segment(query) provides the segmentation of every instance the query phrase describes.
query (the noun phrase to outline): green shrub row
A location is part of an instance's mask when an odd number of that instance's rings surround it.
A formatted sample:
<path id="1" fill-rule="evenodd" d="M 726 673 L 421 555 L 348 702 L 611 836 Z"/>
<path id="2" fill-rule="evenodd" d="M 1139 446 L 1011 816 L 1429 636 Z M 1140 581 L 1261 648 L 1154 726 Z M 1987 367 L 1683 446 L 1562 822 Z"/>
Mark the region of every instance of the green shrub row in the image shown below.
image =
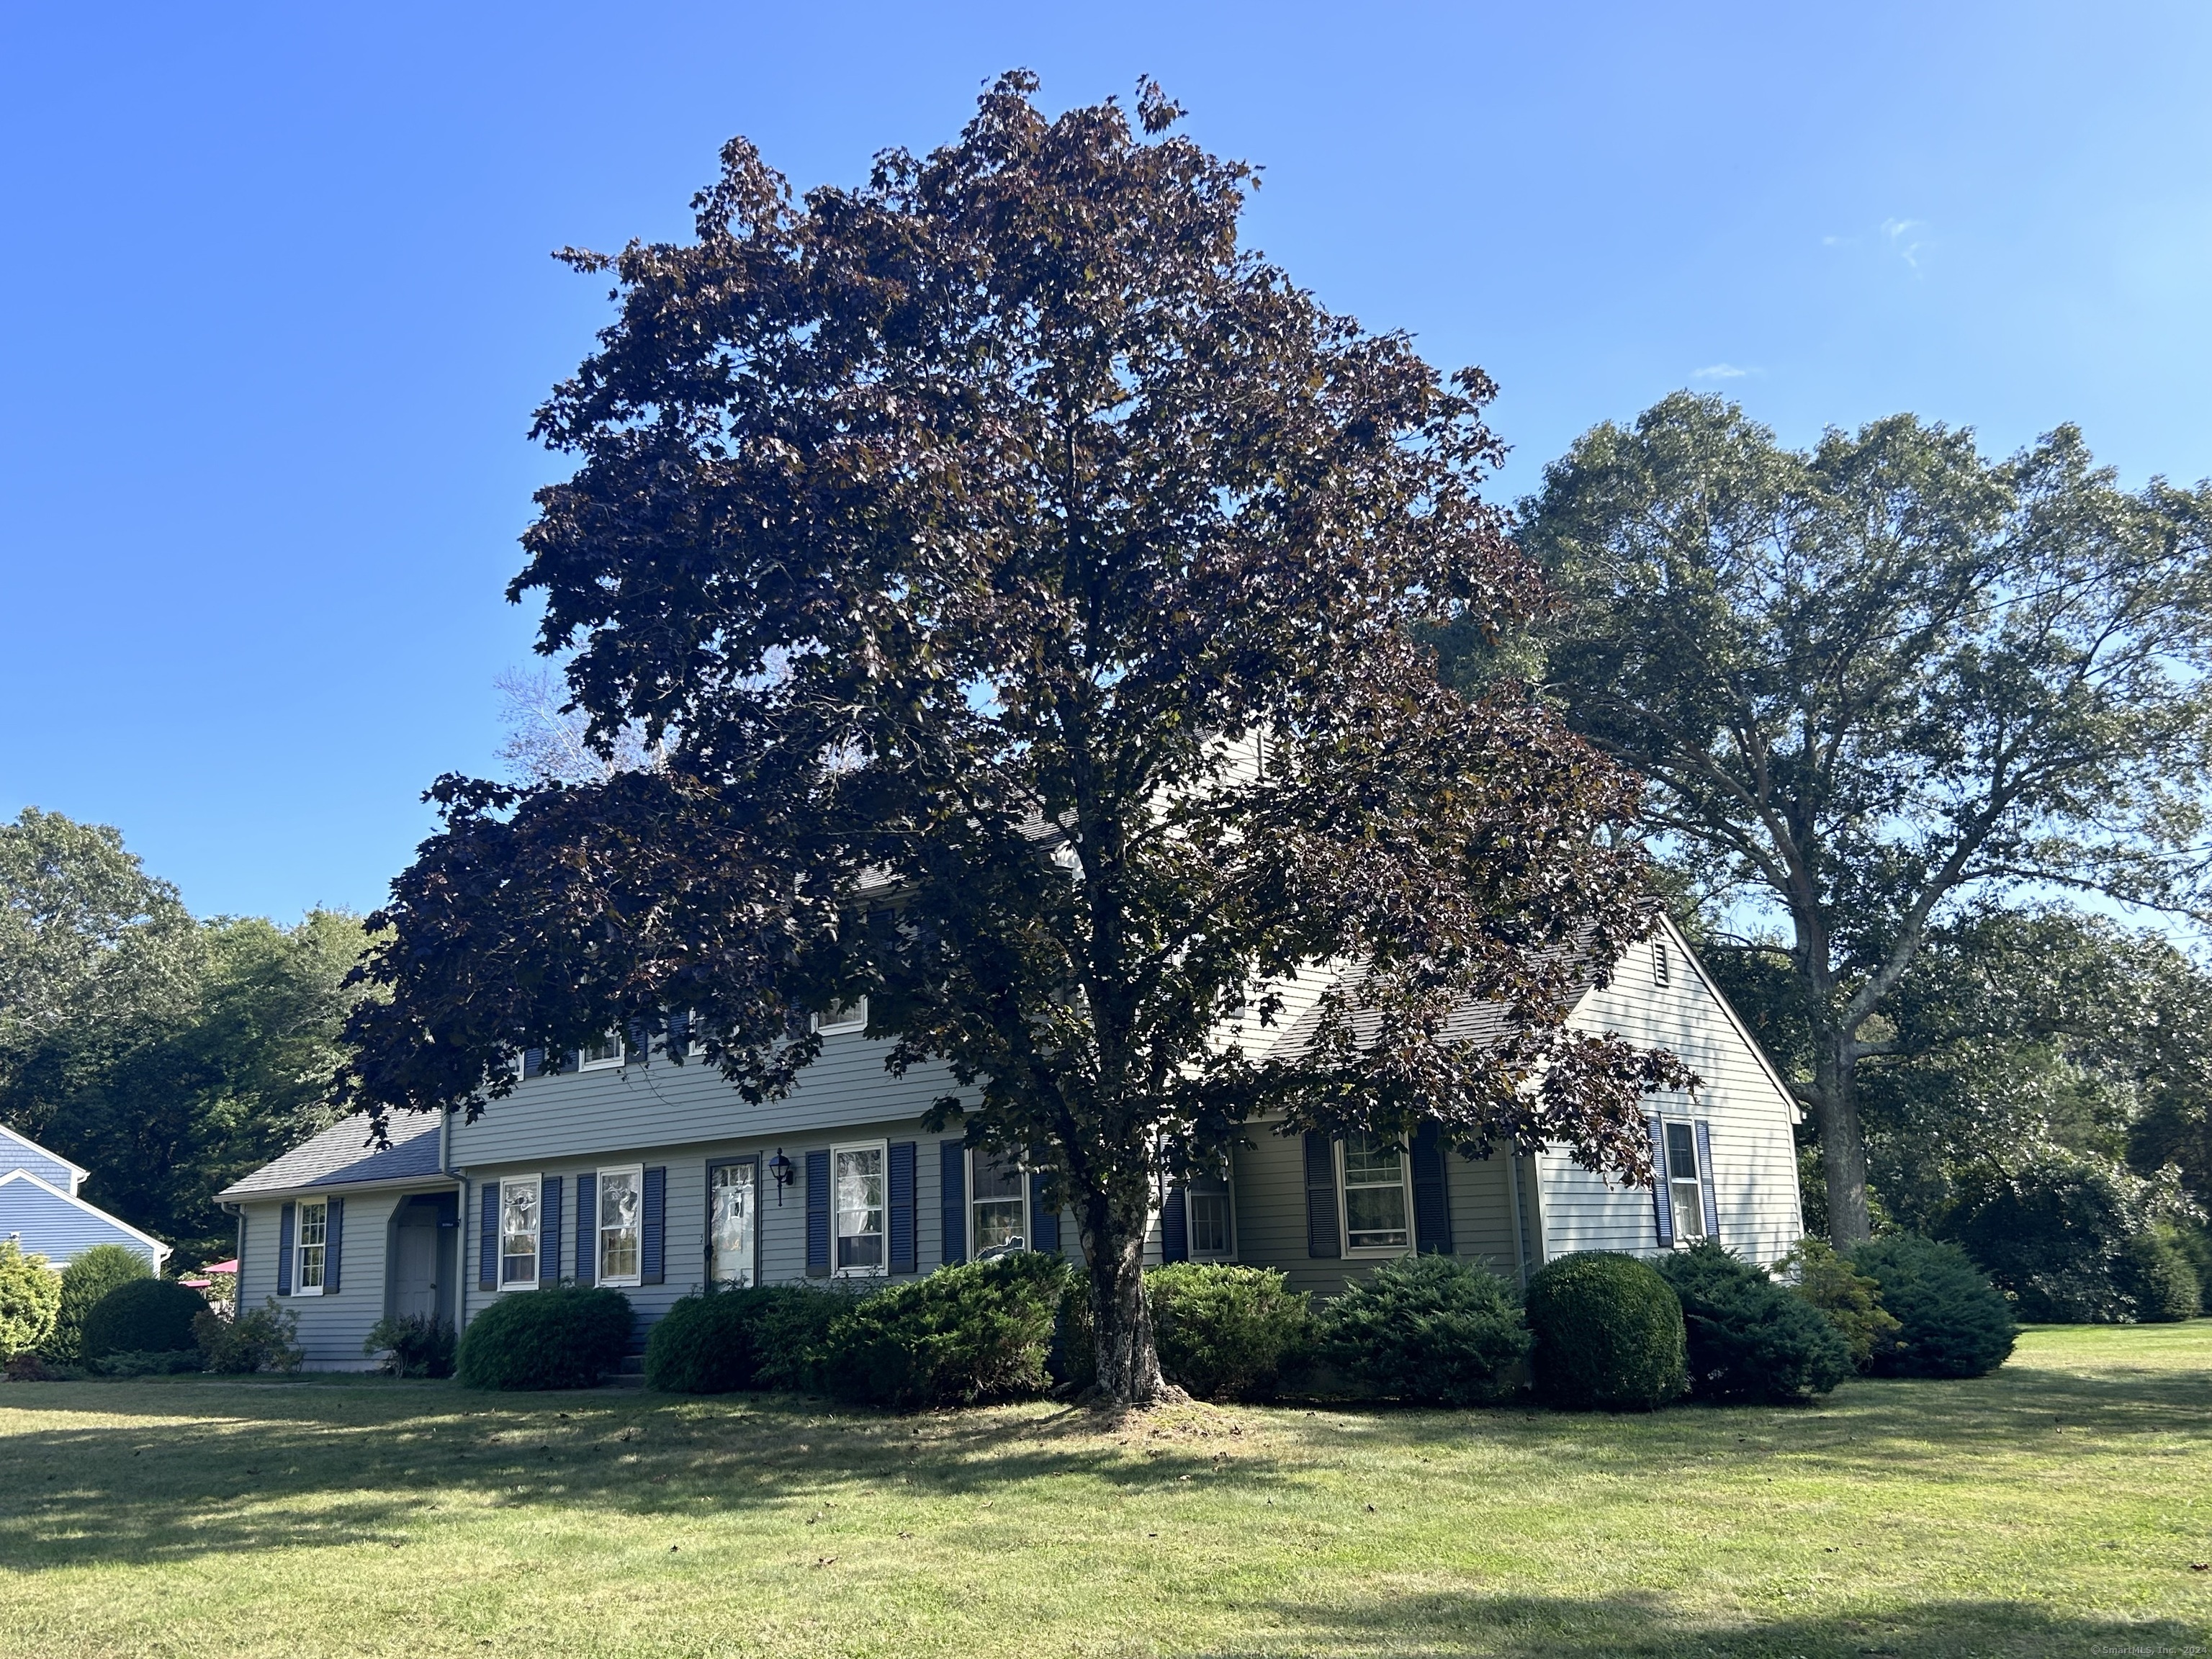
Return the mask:
<path id="1" fill-rule="evenodd" d="M 1892 1237 L 1841 1256 L 1809 1240 L 1783 1265 L 1783 1281 L 1709 1242 L 1652 1261 L 1595 1252 L 1556 1260 L 1533 1277 L 1525 1301 L 1506 1282 L 1474 1264 L 1432 1255 L 1389 1261 L 1317 1309 L 1273 1269 L 1180 1263 L 1146 1276 L 1158 1352 L 1168 1379 L 1208 1400 L 1265 1400 L 1287 1387 L 1428 1406 L 1469 1406 L 1510 1396 L 1532 1383 L 1540 1398 L 1563 1409 L 1652 1410 L 1685 1395 L 1717 1403 L 1803 1401 L 1826 1392 L 1856 1370 L 1929 1376 L 1980 1375 L 2009 1354 L 2014 1332 L 2008 1303 L 1954 1245 Z M 652 1330 L 644 1360 L 648 1386 L 677 1393 L 791 1389 L 901 1409 L 969 1405 L 1081 1388 L 1091 1376 L 1085 1280 L 1058 1256 L 1019 1252 L 874 1290 L 804 1284 L 712 1291 L 682 1299 Z M 630 1335 L 630 1308 L 619 1292 L 563 1286 L 502 1298 L 473 1323 L 459 1350 L 459 1375 L 472 1387 L 588 1387 L 617 1365 Z M 403 1346 L 379 1334 L 398 1364 Z"/>

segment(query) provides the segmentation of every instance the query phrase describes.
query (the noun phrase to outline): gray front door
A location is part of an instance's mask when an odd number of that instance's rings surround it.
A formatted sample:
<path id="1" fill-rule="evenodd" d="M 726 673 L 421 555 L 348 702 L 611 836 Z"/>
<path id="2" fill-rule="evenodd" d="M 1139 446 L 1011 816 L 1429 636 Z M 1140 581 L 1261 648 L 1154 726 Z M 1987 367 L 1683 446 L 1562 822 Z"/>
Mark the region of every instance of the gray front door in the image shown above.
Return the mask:
<path id="1" fill-rule="evenodd" d="M 434 1212 L 423 1212 L 422 1223 L 396 1227 L 396 1255 L 392 1310 L 398 1316 L 436 1317 L 440 1310 L 436 1279 L 439 1233 Z"/>

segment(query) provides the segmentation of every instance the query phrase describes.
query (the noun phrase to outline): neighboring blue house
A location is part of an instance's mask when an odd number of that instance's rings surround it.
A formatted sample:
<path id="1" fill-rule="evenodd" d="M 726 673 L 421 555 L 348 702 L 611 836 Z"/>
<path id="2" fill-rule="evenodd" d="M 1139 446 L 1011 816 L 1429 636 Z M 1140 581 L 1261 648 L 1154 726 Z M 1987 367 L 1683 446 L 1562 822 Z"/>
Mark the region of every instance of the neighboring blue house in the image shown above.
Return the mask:
<path id="1" fill-rule="evenodd" d="M 299 1337 L 311 1368 L 362 1367 L 365 1335 L 386 1315 L 423 1315 L 461 1324 L 505 1294 L 565 1279 L 620 1286 L 646 1326 L 700 1285 L 911 1275 L 1003 1248 L 1075 1251 L 1073 1217 L 1051 1212 L 1031 1172 L 1001 1165 L 921 1122 L 932 1101 L 957 1087 L 942 1065 L 887 1073 L 888 1043 L 867 1036 L 866 1002 L 823 1018 L 823 1053 L 787 1098 L 752 1105 L 710 1065 L 674 1064 L 663 1042 L 639 1054 L 616 1037 L 580 1054 L 526 1056 L 521 1085 L 478 1118 L 396 1115 L 387 1148 L 372 1146 L 366 1118 L 349 1118 L 217 1194 L 239 1217 L 240 1306 L 274 1295 L 300 1314 Z M 1672 1049 L 1699 1075 L 1698 1088 L 1647 1103 L 1658 1187 L 1624 1188 L 1577 1166 L 1563 1148 L 1471 1162 L 1422 1137 L 1406 1147 L 1250 1127 L 1224 1173 L 1161 1190 L 1148 1246 L 1149 1259 L 1237 1261 L 1282 1268 L 1296 1288 L 1330 1296 L 1381 1261 L 1417 1250 L 1456 1254 L 1520 1280 L 1554 1255 L 1595 1249 L 1656 1255 L 1711 1236 L 1756 1262 L 1778 1261 L 1802 1233 L 1790 1093 L 1676 932 L 1667 927 L 1585 985 L 1570 1024 Z M 1291 1048 L 1309 1038 L 1311 1006 L 1336 974 L 1322 969 L 1285 987 L 1285 1018 L 1243 1039 Z"/>
<path id="2" fill-rule="evenodd" d="M 14 1237 L 26 1253 L 41 1255 L 57 1269 L 98 1244 L 118 1243 L 143 1255 L 157 1274 L 171 1248 L 77 1197 L 77 1188 L 88 1171 L 9 1129 L 0 1125 L 0 1238 Z"/>

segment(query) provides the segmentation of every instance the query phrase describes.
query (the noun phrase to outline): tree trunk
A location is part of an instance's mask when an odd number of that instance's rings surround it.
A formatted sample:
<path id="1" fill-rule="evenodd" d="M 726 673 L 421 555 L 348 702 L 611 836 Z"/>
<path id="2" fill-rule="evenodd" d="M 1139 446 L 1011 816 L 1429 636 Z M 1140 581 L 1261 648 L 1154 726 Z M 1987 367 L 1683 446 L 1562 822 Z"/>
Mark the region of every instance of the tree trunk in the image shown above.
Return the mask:
<path id="1" fill-rule="evenodd" d="M 1856 1095 L 1856 1056 L 1851 1053 L 1854 1040 L 1848 1033 L 1822 1030 L 1814 1033 L 1818 1051 L 1812 1095 L 1826 1182 L 1831 1243 L 1839 1250 L 1867 1240 L 1872 1236 L 1867 1189 L 1867 1161 Z"/>
<path id="2" fill-rule="evenodd" d="M 1144 1407 L 1160 1402 L 1169 1393 L 1158 1366 L 1151 1319 L 1142 1278 L 1145 1228 L 1113 1214 L 1107 1200 L 1098 1200 L 1085 1227 L 1083 1241 L 1089 1270 L 1098 1397 L 1113 1404 Z"/>

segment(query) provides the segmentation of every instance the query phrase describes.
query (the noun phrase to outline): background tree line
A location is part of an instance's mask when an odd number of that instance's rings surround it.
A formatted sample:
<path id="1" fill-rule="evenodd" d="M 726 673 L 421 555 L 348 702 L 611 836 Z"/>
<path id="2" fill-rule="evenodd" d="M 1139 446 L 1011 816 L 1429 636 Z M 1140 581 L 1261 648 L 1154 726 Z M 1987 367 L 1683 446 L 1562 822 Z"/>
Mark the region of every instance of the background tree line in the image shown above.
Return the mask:
<path id="1" fill-rule="evenodd" d="M 344 1057 L 338 1037 L 359 989 L 343 985 L 364 945 L 360 919 L 337 911 L 314 910 L 291 928 L 259 918 L 192 918 L 172 884 L 147 874 L 116 830 L 30 808 L 0 830 L 0 1121 L 90 1170 L 81 1193 L 89 1201 L 176 1246 L 179 1267 L 229 1256 L 235 1234 L 212 1196 L 228 1182 L 336 1120 L 334 1080 Z"/>

